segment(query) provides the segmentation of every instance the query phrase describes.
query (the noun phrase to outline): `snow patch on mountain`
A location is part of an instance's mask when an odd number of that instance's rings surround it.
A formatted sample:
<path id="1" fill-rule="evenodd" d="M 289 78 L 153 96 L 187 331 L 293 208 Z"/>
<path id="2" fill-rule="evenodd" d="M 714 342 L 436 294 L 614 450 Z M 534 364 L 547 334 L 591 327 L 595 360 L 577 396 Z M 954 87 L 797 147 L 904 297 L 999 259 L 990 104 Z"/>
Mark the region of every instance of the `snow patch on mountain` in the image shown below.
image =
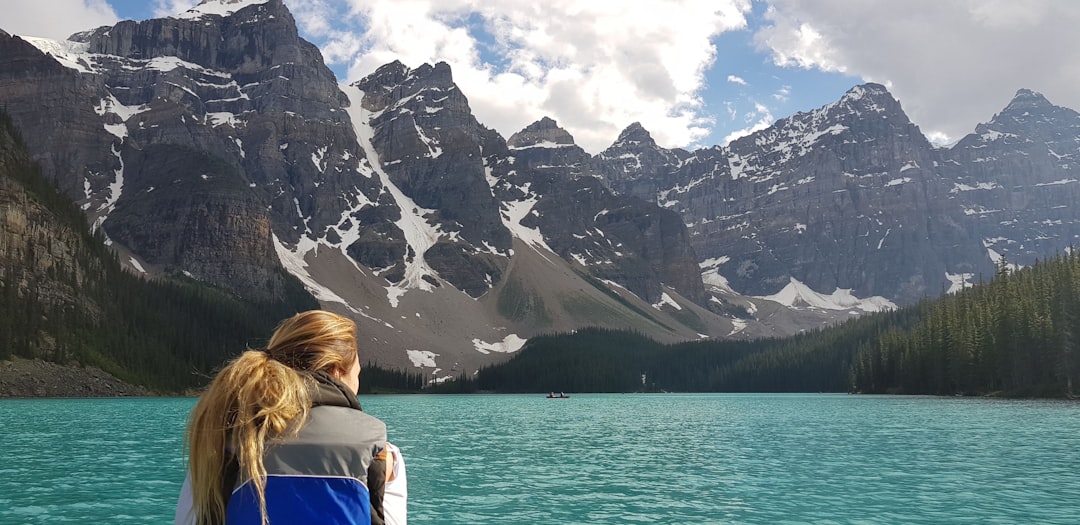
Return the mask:
<path id="1" fill-rule="evenodd" d="M 542 248 L 549 252 L 555 253 L 546 242 L 538 227 L 534 228 L 527 227 L 521 224 L 521 220 L 533 212 L 533 208 L 539 200 L 539 196 L 530 192 L 531 183 L 527 183 L 520 189 L 527 195 L 526 199 L 515 201 L 503 201 L 500 214 L 503 224 L 508 228 L 513 236 L 536 248 Z"/>
<path id="2" fill-rule="evenodd" d="M 411 289 L 418 289 L 431 292 L 433 287 L 424 277 L 437 277 L 437 273 L 425 261 L 424 255 L 439 239 L 441 234 L 438 227 L 427 221 L 424 216 L 435 212 L 420 207 L 394 184 L 387 173 L 382 168 L 378 153 L 371 142 L 375 132 L 370 123 L 376 115 L 362 107 L 363 92 L 354 86 L 342 86 L 342 90 L 347 94 L 350 104 L 346 110 L 352 122 L 360 146 L 363 150 L 372 168 L 379 177 L 383 185 L 393 198 L 401 212 L 401 216 L 395 223 L 403 232 L 410 249 L 405 258 L 406 268 L 404 278 L 399 282 L 387 287 L 388 300 L 393 307 L 397 307 L 401 296 Z"/>
<path id="3" fill-rule="evenodd" d="M 435 358 L 441 355 L 430 351 L 422 350 L 406 350 L 406 355 L 415 368 L 437 368 L 437 366 Z"/>
<path id="4" fill-rule="evenodd" d="M 728 279 L 719 273 L 719 267 L 724 264 L 730 261 L 730 257 L 725 256 L 707 259 L 699 263 L 703 284 L 708 287 L 714 287 L 722 291 L 737 294 L 730 285 Z"/>
<path id="5" fill-rule="evenodd" d="M 882 296 L 875 296 L 864 299 L 857 298 L 851 294 L 851 289 L 838 288 L 829 295 L 822 294 L 813 290 L 793 277 L 791 276 L 789 284 L 776 294 L 765 296 L 759 298 L 776 302 L 795 309 L 806 308 L 812 308 L 832 310 L 842 310 L 857 309 L 867 312 L 876 312 L 898 308 L 895 304 Z"/>
<path id="6" fill-rule="evenodd" d="M 299 279 L 310 293 L 318 300 L 322 302 L 332 302 L 344 305 L 351 311 L 359 314 L 360 312 L 332 290 L 320 283 L 311 276 L 307 269 L 308 265 L 305 259 L 307 253 L 317 248 L 319 243 L 307 237 L 302 237 L 298 243 L 295 249 L 290 249 L 283 244 L 273 232 L 272 238 L 276 254 L 283 267 L 291 274 Z"/>
<path id="7" fill-rule="evenodd" d="M 89 44 L 69 41 L 26 36 L 19 37 L 44 53 L 50 55 L 62 65 L 68 68 L 84 73 L 96 73 L 87 57 Z"/>
<path id="8" fill-rule="evenodd" d="M 1008 262 L 1004 260 L 1004 256 L 993 248 L 999 242 L 1007 243 L 1012 242 L 1007 239 L 999 237 L 1000 238 L 986 239 L 983 240 L 983 244 L 987 251 L 987 254 L 995 267 L 999 267 L 1004 262 L 1006 269 L 1013 271 L 1023 268 L 1023 265 Z"/>
<path id="9" fill-rule="evenodd" d="M 946 279 L 951 283 L 949 288 L 945 294 L 953 294 L 967 288 L 971 288 L 974 284 L 970 281 L 975 275 L 972 273 L 964 273 L 954 274 L 946 272 Z"/>
<path id="10" fill-rule="evenodd" d="M 188 19 L 197 19 L 209 15 L 228 16 L 249 6 L 265 4 L 269 0 L 205 0 L 198 5 L 186 11 L 175 16 L 175 18 Z"/>
<path id="11" fill-rule="evenodd" d="M 492 352 L 503 353 L 512 353 L 521 349 L 527 341 L 516 334 L 509 334 L 501 341 L 490 343 L 485 342 L 475 337 L 472 341 L 475 350 L 483 354 L 488 354 Z"/>
<path id="12" fill-rule="evenodd" d="M 663 310 L 663 306 L 667 305 L 668 306 L 676 310 L 682 310 L 682 306 L 680 305 L 665 292 L 662 292 L 659 300 L 655 303 L 650 306 L 658 310 Z"/>
<path id="13" fill-rule="evenodd" d="M 979 190 L 987 190 L 999 188 L 1001 187 L 993 182 L 981 182 L 983 183 L 978 183 L 974 186 L 958 183 L 954 183 L 954 188 L 949 192 L 954 194 L 960 192 Z"/>
<path id="14" fill-rule="evenodd" d="M 733 336 L 744 330 L 748 326 L 748 322 L 741 319 L 735 318 L 731 320 L 732 322 L 732 329 L 727 335 L 728 337 Z"/>

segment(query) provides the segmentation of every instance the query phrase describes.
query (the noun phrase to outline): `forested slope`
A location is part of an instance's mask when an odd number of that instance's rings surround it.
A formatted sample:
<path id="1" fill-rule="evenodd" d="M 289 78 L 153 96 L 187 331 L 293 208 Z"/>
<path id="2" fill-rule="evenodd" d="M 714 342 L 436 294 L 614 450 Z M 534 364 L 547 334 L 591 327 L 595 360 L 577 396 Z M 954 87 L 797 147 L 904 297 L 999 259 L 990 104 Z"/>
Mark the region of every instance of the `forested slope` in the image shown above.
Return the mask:
<path id="1" fill-rule="evenodd" d="M 746 342 L 710 341 L 663 345 L 636 334 L 603 330 L 590 330 L 531 339 L 520 354 L 506 363 L 482 369 L 475 379 L 459 380 L 464 389 L 504 392 L 566 391 L 571 392 L 682 391 L 723 392 L 841 392 L 1072 397 L 1080 381 L 1080 365 L 1077 348 L 1080 331 L 1080 254 L 1062 255 L 1018 271 L 1006 271 L 1004 265 L 991 283 L 978 285 L 958 293 L 889 312 L 865 316 L 846 323 L 784 339 L 766 339 Z"/>
<path id="2" fill-rule="evenodd" d="M 1003 264 L 993 281 L 935 301 L 926 307 L 921 320 L 909 329 L 893 328 L 880 335 L 878 344 L 861 350 L 853 368 L 852 387 L 855 391 L 879 393 L 972 394 L 1004 393 L 1008 395 L 1072 396 L 1080 385 L 1080 355 L 1077 348 L 1080 331 L 1080 255 L 1072 252 L 1017 271 L 1007 271 Z"/>

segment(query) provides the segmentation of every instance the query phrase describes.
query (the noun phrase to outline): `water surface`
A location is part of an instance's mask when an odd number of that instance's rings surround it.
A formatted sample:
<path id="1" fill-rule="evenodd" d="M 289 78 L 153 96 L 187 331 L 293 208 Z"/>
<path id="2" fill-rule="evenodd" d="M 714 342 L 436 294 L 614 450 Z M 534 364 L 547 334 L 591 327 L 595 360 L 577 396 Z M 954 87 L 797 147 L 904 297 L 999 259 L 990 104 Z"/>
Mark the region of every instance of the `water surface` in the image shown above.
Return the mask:
<path id="1" fill-rule="evenodd" d="M 375 396 L 361 398 L 366 410 L 387 422 L 391 439 L 402 448 L 408 463 L 411 524 L 575 523 L 590 524 L 659 523 L 927 523 L 1078 523 L 1077 506 L 1080 501 L 1080 404 L 1070 402 L 838 395 L 679 395 L 597 394 L 550 400 L 541 395 L 445 396 Z M 53 399 L 0 401 L 0 523 L 169 523 L 183 473 L 182 428 L 193 399 Z"/>

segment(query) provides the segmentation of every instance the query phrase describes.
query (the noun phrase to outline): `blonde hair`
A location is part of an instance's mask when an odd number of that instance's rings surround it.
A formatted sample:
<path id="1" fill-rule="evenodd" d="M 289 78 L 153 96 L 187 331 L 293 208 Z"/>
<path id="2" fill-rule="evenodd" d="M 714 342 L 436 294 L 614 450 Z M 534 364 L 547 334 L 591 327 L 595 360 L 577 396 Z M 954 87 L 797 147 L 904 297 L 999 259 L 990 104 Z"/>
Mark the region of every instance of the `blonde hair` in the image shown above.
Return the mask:
<path id="1" fill-rule="evenodd" d="M 238 461 L 240 479 L 250 480 L 256 491 L 263 523 L 268 523 L 265 496 L 266 473 L 263 458 L 267 439 L 297 432 L 305 420 L 311 406 L 312 376 L 300 372 L 347 372 L 357 358 L 356 327 L 353 321 L 330 312 L 315 310 L 297 314 L 279 323 L 264 351 L 249 349 L 227 364 L 217 375 L 202 395 L 191 413 L 186 433 L 186 442 L 189 453 L 188 464 L 192 482 L 193 502 L 198 525 L 224 524 L 228 492 L 234 487 L 223 487 L 231 457 Z"/>

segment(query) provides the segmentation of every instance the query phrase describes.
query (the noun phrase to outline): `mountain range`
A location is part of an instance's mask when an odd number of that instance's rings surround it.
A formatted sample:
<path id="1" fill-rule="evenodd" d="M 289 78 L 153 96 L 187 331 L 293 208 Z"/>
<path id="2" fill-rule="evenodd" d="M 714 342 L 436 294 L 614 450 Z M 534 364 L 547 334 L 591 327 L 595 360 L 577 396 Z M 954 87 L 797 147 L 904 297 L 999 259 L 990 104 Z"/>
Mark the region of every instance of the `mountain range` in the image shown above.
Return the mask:
<path id="1" fill-rule="evenodd" d="M 339 84 L 315 46 L 299 37 L 293 16 L 280 0 L 208 0 L 181 15 L 90 29 L 60 41 L 0 34 L 0 107 L 11 116 L 42 172 L 77 203 L 130 270 L 154 278 L 192 278 L 253 302 L 279 298 L 289 290 L 281 268 L 299 279 L 323 306 L 354 318 L 360 327 L 362 353 L 384 365 L 421 368 L 447 378 L 505 358 L 532 336 L 598 326 L 635 330 L 662 341 L 787 335 L 872 311 L 904 305 L 991 277 L 1001 264 L 1026 265 L 1069 248 L 1079 234 L 1080 115 L 1024 88 L 996 115 L 949 148 L 932 146 L 883 85 L 856 85 L 835 103 L 787 118 L 725 146 L 688 150 L 660 148 L 641 124 L 630 124 L 609 148 L 593 156 L 576 145 L 570 133 L 546 116 L 507 138 L 477 121 L 445 62 L 410 68 L 396 61 L 349 85 Z"/>

